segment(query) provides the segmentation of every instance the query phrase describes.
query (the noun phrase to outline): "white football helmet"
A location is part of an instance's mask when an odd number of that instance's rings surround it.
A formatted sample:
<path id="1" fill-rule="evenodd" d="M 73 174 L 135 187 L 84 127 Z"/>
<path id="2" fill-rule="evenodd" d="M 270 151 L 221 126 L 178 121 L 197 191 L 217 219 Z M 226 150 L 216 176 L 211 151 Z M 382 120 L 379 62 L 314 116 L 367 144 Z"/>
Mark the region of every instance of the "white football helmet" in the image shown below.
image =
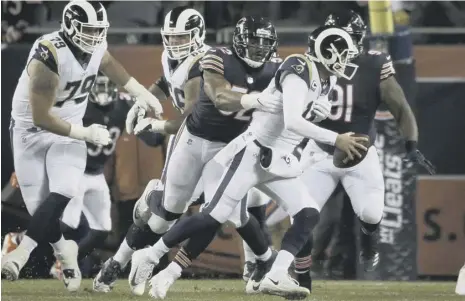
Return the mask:
<path id="1" fill-rule="evenodd" d="M 61 27 L 64 33 L 65 37 L 82 51 L 91 54 L 101 45 L 106 42 L 107 32 L 109 25 L 105 8 L 100 2 L 93 2 L 75 0 L 69 2 L 66 6 L 63 11 Z"/>
<path id="2" fill-rule="evenodd" d="M 206 33 L 204 20 L 201 14 L 197 11 L 193 9 L 185 7 L 176 7 L 165 16 L 164 24 L 161 30 L 161 34 L 163 39 L 163 45 L 170 59 L 180 60 L 188 56 L 193 52 L 202 47 L 204 43 Z"/>
<path id="3" fill-rule="evenodd" d="M 355 74 L 359 66 L 350 62 L 359 54 L 358 49 L 349 33 L 347 33 L 344 29 L 334 26 L 321 26 L 312 32 L 308 39 L 308 50 L 306 54 L 312 61 L 320 63 L 331 73 L 337 76 L 350 80 Z"/>

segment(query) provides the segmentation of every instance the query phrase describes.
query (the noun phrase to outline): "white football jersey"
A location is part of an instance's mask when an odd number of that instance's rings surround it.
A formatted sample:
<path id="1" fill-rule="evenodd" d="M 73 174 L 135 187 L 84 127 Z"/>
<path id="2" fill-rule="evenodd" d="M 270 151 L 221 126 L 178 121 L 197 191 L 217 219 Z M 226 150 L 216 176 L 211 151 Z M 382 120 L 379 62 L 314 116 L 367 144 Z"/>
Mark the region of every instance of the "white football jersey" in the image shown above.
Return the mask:
<path id="1" fill-rule="evenodd" d="M 325 85 L 321 83 L 319 73 L 315 64 L 303 55 L 290 55 L 282 64 L 267 88 L 264 92 L 268 91 L 272 94 L 282 99 L 282 90 L 280 86 L 281 75 L 287 72 L 296 74 L 307 82 L 309 87 L 307 91 L 306 104 L 307 109 L 302 113 L 309 116 L 302 116 L 307 119 L 310 118 L 310 108 L 313 102 L 320 98 L 327 98 L 329 93 L 335 85 L 337 81 L 337 76 L 331 76 Z M 285 129 L 284 118 L 283 112 L 276 114 L 255 110 L 252 116 L 252 120 L 249 128 L 260 143 L 271 148 L 279 148 L 286 151 L 291 151 L 302 141 L 303 137 Z"/>
<path id="2" fill-rule="evenodd" d="M 106 42 L 92 54 L 90 60 L 86 63 L 82 65 L 75 57 L 73 53 L 64 40 L 59 30 L 41 37 L 34 42 L 28 57 L 27 63 L 18 82 L 13 98 L 12 111 L 12 117 L 15 121 L 16 126 L 28 128 L 33 126 L 32 113 L 31 106 L 29 100 L 29 76 L 27 70 L 27 66 L 33 57 L 39 55 L 42 61 L 52 61 L 55 71 L 59 76 L 59 85 L 54 105 L 51 110 L 51 113 L 71 123 L 77 124 L 81 124 L 87 105 L 87 99 L 96 78 L 103 57 L 107 48 Z"/>
<path id="3" fill-rule="evenodd" d="M 212 47 L 205 45 L 203 47 L 194 52 L 183 60 L 179 65 L 174 65 L 174 69 L 172 66 L 173 62 L 174 61 L 169 59 L 166 51 L 167 50 L 163 51 L 161 59 L 162 63 L 164 76 L 169 86 L 170 93 L 172 98 L 173 106 L 181 112 L 183 112 L 184 105 L 185 101 L 184 96 L 184 86 L 187 81 L 191 78 L 190 75 L 191 70 L 198 68 L 198 63 L 200 59 L 204 55 L 207 50 Z"/>

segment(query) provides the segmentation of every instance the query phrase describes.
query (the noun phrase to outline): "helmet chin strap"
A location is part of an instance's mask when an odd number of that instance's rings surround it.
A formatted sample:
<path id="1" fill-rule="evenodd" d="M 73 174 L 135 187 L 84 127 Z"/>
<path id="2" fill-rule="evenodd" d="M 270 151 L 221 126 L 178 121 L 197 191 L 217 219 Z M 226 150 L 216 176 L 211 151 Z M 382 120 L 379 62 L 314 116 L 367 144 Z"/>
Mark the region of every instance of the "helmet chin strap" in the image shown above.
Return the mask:
<path id="1" fill-rule="evenodd" d="M 265 62 L 258 62 L 251 60 L 250 59 L 241 57 L 242 60 L 251 67 L 253 68 L 257 68 L 261 67 L 264 63 Z"/>

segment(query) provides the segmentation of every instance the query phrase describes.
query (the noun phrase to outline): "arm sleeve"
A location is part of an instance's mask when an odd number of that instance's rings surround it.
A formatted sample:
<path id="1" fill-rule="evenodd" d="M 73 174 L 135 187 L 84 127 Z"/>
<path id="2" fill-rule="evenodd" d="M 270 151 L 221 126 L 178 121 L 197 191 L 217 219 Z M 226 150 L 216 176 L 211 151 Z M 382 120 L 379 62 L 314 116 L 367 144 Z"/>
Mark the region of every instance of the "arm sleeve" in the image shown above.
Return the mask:
<path id="1" fill-rule="evenodd" d="M 49 69 L 58 75 L 58 66 L 56 56 L 56 51 L 54 47 L 51 42 L 47 41 L 41 41 L 37 46 L 34 53 L 32 57 L 33 58 L 41 62 L 46 65 Z"/>
<path id="2" fill-rule="evenodd" d="M 320 127 L 306 120 L 302 115 L 302 113 L 305 109 L 305 105 L 306 97 L 308 97 L 308 87 L 304 80 L 299 77 L 298 75 L 290 73 L 285 75 L 281 84 L 283 89 L 283 106 L 284 120 L 286 128 L 301 136 L 315 140 L 330 145 L 334 145 L 338 134 L 332 131 Z"/>
<path id="3" fill-rule="evenodd" d="M 169 84 L 165 77 L 166 76 L 161 76 L 155 83 L 155 85 L 159 87 L 160 89 L 167 97 L 170 96 Z"/>

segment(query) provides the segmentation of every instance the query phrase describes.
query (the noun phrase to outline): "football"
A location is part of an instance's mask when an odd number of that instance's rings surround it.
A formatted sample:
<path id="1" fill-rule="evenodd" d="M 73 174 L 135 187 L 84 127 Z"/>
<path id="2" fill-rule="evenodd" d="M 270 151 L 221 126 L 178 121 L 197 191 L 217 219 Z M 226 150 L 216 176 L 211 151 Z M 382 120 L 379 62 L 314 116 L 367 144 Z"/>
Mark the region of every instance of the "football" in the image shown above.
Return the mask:
<path id="1" fill-rule="evenodd" d="M 346 153 L 336 147 L 336 148 L 333 155 L 333 163 L 335 167 L 342 168 L 347 168 L 352 167 L 358 164 L 359 163 L 366 157 L 367 151 L 362 151 L 364 150 L 358 149 L 358 150 L 362 156 L 361 158 L 355 157 L 354 159 L 347 162 L 344 161 L 347 157 Z M 369 138 L 369 136 L 364 134 L 358 134 L 356 133 L 351 136 L 361 137 L 365 137 Z M 370 145 L 370 141 L 364 141 L 360 143 L 363 144 L 367 149 Z"/>

